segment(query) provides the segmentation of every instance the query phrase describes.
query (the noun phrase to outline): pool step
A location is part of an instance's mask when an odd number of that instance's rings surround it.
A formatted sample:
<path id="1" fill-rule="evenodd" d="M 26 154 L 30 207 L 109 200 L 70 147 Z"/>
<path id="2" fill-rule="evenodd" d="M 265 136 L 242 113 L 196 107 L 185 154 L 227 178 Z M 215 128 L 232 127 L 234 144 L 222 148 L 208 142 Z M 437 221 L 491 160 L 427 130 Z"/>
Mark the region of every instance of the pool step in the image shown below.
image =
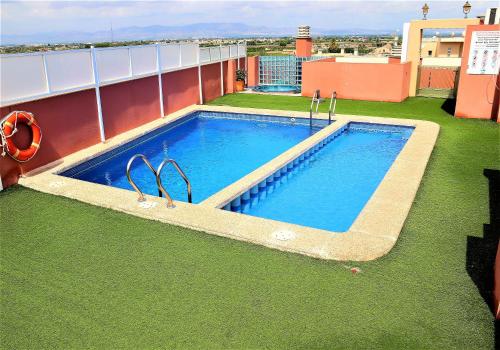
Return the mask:
<path id="1" fill-rule="evenodd" d="M 275 172 L 250 189 L 234 199 L 224 206 L 222 209 L 235 212 L 245 213 L 246 209 L 257 204 L 260 201 L 264 199 L 274 191 L 277 187 L 286 183 L 291 177 L 296 175 L 300 171 L 311 164 L 311 162 L 315 161 L 318 152 L 324 147 L 347 130 L 347 126 L 344 126 L 325 138 L 280 169 Z"/>

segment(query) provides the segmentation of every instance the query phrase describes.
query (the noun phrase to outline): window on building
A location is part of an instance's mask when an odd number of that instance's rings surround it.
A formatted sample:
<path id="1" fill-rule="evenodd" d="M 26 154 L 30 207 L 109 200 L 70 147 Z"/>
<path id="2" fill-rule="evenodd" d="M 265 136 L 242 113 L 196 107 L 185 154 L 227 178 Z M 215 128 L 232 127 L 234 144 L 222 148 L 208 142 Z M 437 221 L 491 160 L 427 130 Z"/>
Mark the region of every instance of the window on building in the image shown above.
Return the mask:
<path id="1" fill-rule="evenodd" d="M 428 54 L 429 57 L 432 56 L 432 50 L 430 50 L 429 49 Z"/>
<path id="2" fill-rule="evenodd" d="M 447 56 L 450 57 L 451 55 L 452 49 L 451 48 L 447 48 Z"/>

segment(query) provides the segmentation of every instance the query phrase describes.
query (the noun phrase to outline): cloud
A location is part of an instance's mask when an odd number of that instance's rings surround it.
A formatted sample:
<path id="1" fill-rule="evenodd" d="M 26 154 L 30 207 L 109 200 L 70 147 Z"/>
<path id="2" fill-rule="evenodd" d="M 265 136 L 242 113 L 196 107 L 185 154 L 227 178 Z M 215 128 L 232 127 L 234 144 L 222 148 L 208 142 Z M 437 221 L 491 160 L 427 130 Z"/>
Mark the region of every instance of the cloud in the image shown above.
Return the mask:
<path id="1" fill-rule="evenodd" d="M 314 34 L 314 28 L 338 29 L 349 28 L 382 29 L 392 29 L 401 28 L 404 22 L 421 17 L 422 1 L 259 1 L 212 1 L 208 0 L 192 1 L 129 1 L 125 0 L 88 1 L 0 1 L 1 31 L 5 34 L 27 34 L 37 32 L 64 31 L 92 31 L 109 29 L 111 22 L 115 28 L 131 26 L 164 25 L 178 25 L 207 22 L 239 22 L 270 27 L 289 27 L 304 24 L 310 24 Z M 463 0 L 450 0 L 448 1 L 428 1 L 430 8 L 429 18 L 439 18 L 462 17 Z M 499 5 L 494 1 L 472 1 L 472 15 L 484 14 L 486 8 Z"/>

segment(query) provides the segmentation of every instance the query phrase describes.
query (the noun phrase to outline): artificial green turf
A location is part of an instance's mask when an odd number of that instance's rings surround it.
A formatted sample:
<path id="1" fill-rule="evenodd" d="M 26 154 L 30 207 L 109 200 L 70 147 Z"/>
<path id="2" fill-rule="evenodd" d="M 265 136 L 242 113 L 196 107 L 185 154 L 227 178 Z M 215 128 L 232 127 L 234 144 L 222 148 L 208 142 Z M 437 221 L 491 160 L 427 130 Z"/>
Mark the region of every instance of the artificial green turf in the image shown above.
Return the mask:
<path id="1" fill-rule="evenodd" d="M 17 186 L 0 193 L 1 348 L 154 348 L 299 348 L 303 349 L 362 348 L 446 348 L 494 348 L 493 317 L 472 278 L 481 280 L 483 254 L 495 245 L 484 243 L 483 234 L 488 233 L 489 211 L 488 179 L 482 174 L 484 169 L 498 169 L 500 129 L 494 122 L 456 119 L 440 108 L 444 100 L 414 98 L 400 104 L 339 101 L 338 112 L 425 119 L 441 124 L 440 135 L 416 199 L 396 246 L 386 257 L 368 263 L 343 263 L 317 260 L 142 219 L 60 197 L 40 193 Z M 239 106 L 307 110 L 308 99 L 287 97 L 231 95 L 212 102 Z M 353 276 L 348 266 L 359 266 L 363 272 Z"/>

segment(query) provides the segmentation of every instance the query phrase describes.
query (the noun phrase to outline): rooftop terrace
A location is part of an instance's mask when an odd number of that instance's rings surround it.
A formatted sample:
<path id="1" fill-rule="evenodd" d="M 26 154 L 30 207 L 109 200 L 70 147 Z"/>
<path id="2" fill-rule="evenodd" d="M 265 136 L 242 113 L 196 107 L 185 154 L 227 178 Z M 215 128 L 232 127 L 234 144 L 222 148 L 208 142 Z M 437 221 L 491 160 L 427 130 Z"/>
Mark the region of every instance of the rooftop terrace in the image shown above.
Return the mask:
<path id="1" fill-rule="evenodd" d="M 84 347 L 127 348 L 339 348 L 495 348 L 495 320 L 489 307 L 493 262 L 498 240 L 498 196 L 500 155 L 497 147 L 500 136 L 500 126 L 492 121 L 454 119 L 452 101 L 440 99 L 410 98 L 401 103 L 339 100 L 337 113 L 421 119 L 440 123 L 441 132 L 413 206 L 395 248 L 386 257 L 366 263 L 330 262 L 278 251 L 139 218 L 64 198 L 40 193 L 18 186 L 0 192 L 2 207 L 18 207 L 19 203 L 31 203 L 22 209 L 22 215 L 14 216 L 5 210 L 0 210 L 1 232 L 0 266 L 2 277 L 0 343 L 7 348 L 48 347 L 80 348 Z M 297 97 L 233 94 L 214 100 L 211 104 L 306 111 L 310 99 Z M 360 272 L 350 272 L 355 266 Z"/>

